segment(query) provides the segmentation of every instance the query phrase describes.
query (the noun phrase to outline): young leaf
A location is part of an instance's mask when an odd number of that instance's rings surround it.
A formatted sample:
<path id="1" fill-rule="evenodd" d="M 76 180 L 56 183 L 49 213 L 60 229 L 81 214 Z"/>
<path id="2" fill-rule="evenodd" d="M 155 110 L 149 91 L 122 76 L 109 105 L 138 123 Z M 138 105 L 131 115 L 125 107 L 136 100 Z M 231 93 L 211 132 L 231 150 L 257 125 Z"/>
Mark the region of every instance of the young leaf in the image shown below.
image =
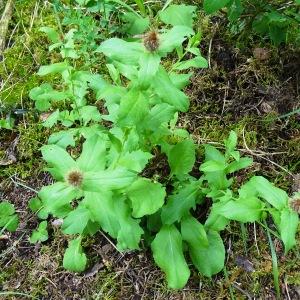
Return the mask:
<path id="1" fill-rule="evenodd" d="M 50 39 L 52 43 L 58 43 L 60 42 L 59 33 L 58 35 L 57 31 L 52 28 L 48 27 L 42 27 L 38 30 L 45 33 L 46 33 L 48 38 Z"/>
<path id="2" fill-rule="evenodd" d="M 103 136 L 95 135 L 86 140 L 83 145 L 82 152 L 80 156 L 77 160 L 77 163 L 80 169 L 84 171 L 93 171 L 104 170 L 106 162 L 106 155 L 107 141 L 103 139 Z"/>
<path id="3" fill-rule="evenodd" d="M 261 217 L 263 210 L 263 203 L 258 198 L 254 197 L 249 197 L 245 198 L 241 198 L 235 201 L 231 200 L 219 206 L 217 212 L 227 218 L 227 219 L 239 221 L 244 223 L 248 222 L 252 222 L 259 221 Z"/>
<path id="4" fill-rule="evenodd" d="M 237 171 L 248 167 L 252 165 L 253 161 L 253 159 L 248 157 L 243 157 L 245 158 L 241 158 L 237 161 L 234 161 L 227 166 L 226 169 L 226 173 L 232 173 Z"/>
<path id="5" fill-rule="evenodd" d="M 211 14 L 224 7 L 231 1 L 229 0 L 204 0 L 204 9 L 206 13 Z"/>
<path id="6" fill-rule="evenodd" d="M 165 71 L 163 67 L 160 67 L 158 72 L 156 74 L 152 81 L 152 87 L 157 94 L 162 100 L 162 101 L 167 103 L 172 106 L 173 106 L 178 110 L 183 112 L 187 111 L 189 104 L 189 100 L 187 96 L 181 91 L 175 87 L 175 86 L 170 79 L 167 72 Z"/>
<path id="7" fill-rule="evenodd" d="M 195 16 L 195 14 L 196 6 L 180 5 L 172 5 L 163 11 L 160 11 L 159 14 L 160 20 L 166 24 L 169 24 L 174 26 L 179 25 L 187 26 L 192 28 L 193 26 L 193 20 Z"/>
<path id="8" fill-rule="evenodd" d="M 200 272 L 202 274 L 208 277 L 210 277 L 215 274 L 216 274 L 222 270 L 224 266 L 225 256 L 225 250 L 224 245 L 222 239 L 218 233 L 214 231 L 208 231 L 207 236 L 208 242 L 208 246 L 203 243 L 195 243 L 195 240 L 190 239 L 188 243 L 189 247 L 189 253 L 191 257 L 193 263 Z"/>
<path id="9" fill-rule="evenodd" d="M 164 225 L 157 234 L 151 245 L 152 250 L 154 259 L 157 265 L 165 272 L 168 285 L 171 288 L 179 289 L 184 287 L 190 275 L 190 271 L 187 264 L 183 254 L 182 243 L 182 238 L 180 233 L 174 225 Z"/>
<path id="10" fill-rule="evenodd" d="M 199 189 L 199 182 L 195 181 L 183 187 L 176 191 L 176 193 L 168 197 L 167 204 L 162 208 L 162 212 L 161 216 L 163 224 L 171 224 L 177 221 L 180 221 L 182 217 L 189 213 L 191 208 L 195 207 Z"/>
<path id="11" fill-rule="evenodd" d="M 68 216 L 64 219 L 62 227 L 63 232 L 66 234 L 82 234 L 84 231 L 90 219 L 90 211 L 86 208 L 82 206 L 80 206 L 68 214 Z"/>
<path id="12" fill-rule="evenodd" d="M 122 63 L 131 65 L 137 65 L 139 61 L 141 55 L 144 51 L 143 45 L 140 43 L 132 42 L 128 42 L 117 38 L 113 38 L 103 42 L 100 46 L 96 51 L 97 52 L 102 52 L 108 57 L 113 60 L 116 60 Z M 119 50 L 122 49 L 122 51 Z"/>
<path id="13" fill-rule="evenodd" d="M 187 216 L 187 217 L 182 219 L 181 224 L 181 232 L 183 240 L 193 247 L 198 247 L 198 245 L 208 246 L 209 244 L 206 232 L 204 227 L 198 220 L 191 216 Z"/>
<path id="14" fill-rule="evenodd" d="M 0 228 L 2 227 L 12 232 L 16 231 L 17 228 L 19 223 L 19 219 L 16 213 L 15 214 L 15 209 L 13 205 L 11 203 L 7 202 L 1 202 L 0 205 Z"/>
<path id="15" fill-rule="evenodd" d="M 138 73 L 138 79 L 139 83 L 142 87 L 147 88 L 150 84 L 153 77 L 154 77 L 158 70 L 160 62 L 160 57 L 158 54 L 150 52 L 146 52 L 141 55 L 139 62 L 140 69 Z"/>
<path id="16" fill-rule="evenodd" d="M 41 200 L 37 197 L 32 197 L 34 198 L 31 198 L 28 204 L 28 206 L 33 212 L 37 212 L 40 208 L 41 210 L 42 204 Z"/>
<path id="17" fill-rule="evenodd" d="M 47 161 L 54 170 L 55 178 L 58 179 L 63 179 L 67 172 L 73 169 L 76 169 L 77 167 L 76 163 L 66 151 L 60 147 L 56 145 L 44 145 L 41 149 L 44 160 Z"/>
<path id="18" fill-rule="evenodd" d="M 258 195 L 264 199 L 277 209 L 280 210 L 287 206 L 288 198 L 289 198 L 286 192 L 281 189 L 276 187 L 265 178 L 261 176 L 253 176 L 249 182 L 250 183 L 251 183 L 252 188 L 258 192 Z"/>
<path id="19" fill-rule="evenodd" d="M 140 172 L 144 169 L 148 162 L 152 157 L 152 156 L 154 156 L 147 152 L 145 152 L 141 150 L 137 150 L 137 151 L 128 152 L 118 159 L 118 165 L 139 173 Z"/>
<path id="20" fill-rule="evenodd" d="M 184 26 L 174 26 L 173 28 L 164 33 L 160 36 L 160 45 L 158 51 L 162 57 L 166 56 L 169 52 L 171 52 L 178 47 L 182 45 L 182 44 L 186 39 L 186 38 L 191 36 L 195 33 L 194 32 L 190 27 Z"/>
<path id="21" fill-rule="evenodd" d="M 40 223 L 37 229 L 38 230 L 34 230 L 30 238 L 30 243 L 44 242 L 44 241 L 48 240 L 47 222 L 48 221 L 44 221 Z"/>
<path id="22" fill-rule="evenodd" d="M 50 74 L 55 74 L 60 73 L 60 74 L 67 70 L 70 70 L 72 67 L 66 62 L 62 62 L 60 63 L 56 63 L 49 65 L 41 66 L 37 74 L 37 75 L 42 76 L 44 76 Z"/>
<path id="23" fill-rule="evenodd" d="M 38 195 L 42 202 L 44 207 L 43 210 L 57 217 L 65 216 L 66 212 L 63 208 L 71 202 L 77 195 L 77 190 L 72 187 L 62 182 L 57 182 L 52 185 L 44 186 L 40 191 Z"/>
<path id="24" fill-rule="evenodd" d="M 121 189 L 126 187 L 130 185 L 135 179 L 137 175 L 135 172 L 120 167 L 113 170 L 109 170 L 90 172 L 86 172 L 83 179 L 82 185 L 82 189 L 86 191 L 95 192 L 103 192 L 101 191 L 106 190 L 113 189 L 111 190 Z"/>
<path id="25" fill-rule="evenodd" d="M 70 271 L 75 272 L 80 272 L 84 271 L 86 266 L 87 260 L 86 256 L 83 252 L 81 244 L 81 239 L 80 237 L 76 239 L 69 242 L 69 245 L 65 252 L 63 260 L 63 264 L 64 268 Z"/>
<path id="26" fill-rule="evenodd" d="M 158 209 L 162 207 L 166 194 L 165 188 L 159 183 L 155 183 L 148 179 L 144 178 L 140 178 L 134 182 L 129 188 L 127 192 L 128 197 L 131 201 L 131 205 L 133 210 L 132 217 L 138 218 L 155 213 Z"/>
<path id="27" fill-rule="evenodd" d="M 100 193 L 89 192 L 85 192 L 85 197 L 83 201 L 84 205 L 88 208 L 92 217 L 93 221 L 98 222 L 103 230 L 108 233 L 114 238 L 117 238 L 120 227 L 118 216 L 116 210 L 115 212 L 114 203 L 112 197 L 112 192 L 104 191 Z"/>
<path id="28" fill-rule="evenodd" d="M 192 169 L 195 163 L 195 146 L 192 140 L 184 140 L 175 145 L 171 150 L 168 155 L 168 159 L 170 166 L 172 175 L 180 176 L 181 175 L 188 174 Z"/>
<path id="29" fill-rule="evenodd" d="M 208 68 L 208 64 L 207 60 L 203 57 L 202 56 L 198 56 L 194 58 L 186 61 L 180 62 L 180 63 L 176 65 L 174 69 L 179 70 L 185 70 L 191 68 Z"/>
<path id="30" fill-rule="evenodd" d="M 200 171 L 205 172 L 209 172 L 224 171 L 226 167 L 226 165 L 224 163 L 217 161 L 210 160 L 204 163 L 200 166 Z"/>
<path id="31" fill-rule="evenodd" d="M 297 213 L 296 212 L 286 208 L 281 211 L 280 218 L 280 223 L 279 227 L 280 231 L 280 235 L 285 247 L 285 254 L 294 246 L 296 245 L 295 235 L 296 237 L 296 235 L 299 222 L 299 218 Z"/>
<path id="32" fill-rule="evenodd" d="M 137 89 L 131 89 L 126 95 L 126 96 L 122 98 L 118 113 L 118 121 L 117 121 L 120 126 L 129 126 L 138 125 L 144 118 L 148 113 L 149 111 L 149 105 L 143 93 Z"/>
<path id="33" fill-rule="evenodd" d="M 140 34 L 146 31 L 149 26 L 150 22 L 149 17 L 143 18 L 142 18 L 131 12 L 125 12 L 122 17 L 123 20 L 127 23 L 125 28 L 124 31 L 129 34 L 131 35 L 135 35 Z"/>
<path id="34" fill-rule="evenodd" d="M 144 232 L 139 225 L 140 220 L 133 219 L 131 216 L 131 212 L 130 208 L 125 201 L 126 200 L 118 195 L 114 200 L 114 206 L 115 204 L 114 210 L 116 211 L 120 226 L 120 230 L 119 230 L 117 238 L 118 242 L 117 246 L 119 250 L 124 250 L 128 249 L 132 250 L 139 249 L 139 244 L 141 236 Z"/>

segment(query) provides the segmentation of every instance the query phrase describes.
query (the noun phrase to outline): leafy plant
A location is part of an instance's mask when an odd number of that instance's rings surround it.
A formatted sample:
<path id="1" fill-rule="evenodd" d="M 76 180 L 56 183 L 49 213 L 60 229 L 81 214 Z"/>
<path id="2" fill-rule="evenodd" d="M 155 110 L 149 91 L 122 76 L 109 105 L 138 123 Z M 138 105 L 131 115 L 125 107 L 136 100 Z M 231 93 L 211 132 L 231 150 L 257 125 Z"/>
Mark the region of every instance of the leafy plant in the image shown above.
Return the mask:
<path id="1" fill-rule="evenodd" d="M 72 110 L 62 112 L 57 109 L 47 120 L 46 126 L 53 126 L 59 121 L 70 129 L 52 134 L 47 145 L 41 147 L 43 158 L 49 164 L 47 169 L 57 182 L 41 189 L 37 198 L 31 200 L 29 206 L 44 221 L 51 216 L 63 219 L 62 231 L 71 237 L 63 261 L 64 267 L 71 271 L 82 272 L 88 263 L 81 241 L 101 229 L 116 240 L 118 250 L 140 249 L 141 241 L 152 249 L 155 262 L 165 273 L 170 288 L 183 288 L 190 275 L 189 261 L 204 275 L 210 277 L 224 269 L 225 249 L 220 233 L 232 221 L 244 223 L 264 221 L 268 216 L 272 216 L 287 253 L 294 245 L 299 216 L 290 208 L 288 195 L 261 176 L 255 176 L 239 187 L 235 181 L 235 173 L 250 166 L 252 158 L 241 157 L 237 149 L 237 135 L 233 130 L 224 142 L 224 153 L 210 145 L 205 145 L 205 159 L 199 167 L 200 176 L 194 176 L 197 148 L 187 130 L 176 128 L 178 112 L 187 112 L 189 105 L 189 99 L 182 90 L 188 84 L 191 73 L 182 72 L 194 68 L 206 68 L 207 64 L 198 47 L 201 40 L 201 33 L 195 33 L 192 27 L 196 8 L 192 6 L 168 5 L 157 14 L 156 20 L 166 24 L 161 30 L 151 30 L 133 39 L 112 38 L 102 42 L 95 52 L 104 55 L 109 78 L 84 70 L 77 70 L 68 56 L 63 62 L 41 67 L 38 75 L 58 74 L 63 80 L 59 90 L 48 84 L 44 84 L 32 90 L 30 96 L 36 103 L 37 108 L 42 111 L 47 110 L 59 101 L 68 102 Z M 152 158 L 158 153 L 166 155 L 168 167 L 164 176 L 156 174 L 145 177 Z M 31 242 L 47 240 L 47 222 L 43 221 L 31 237 Z M 207 202 L 211 203 L 205 219 L 199 217 L 196 208 L 205 209 Z M 94 103 L 87 102 L 92 92 L 101 108 L 101 115 Z M 164 63 L 164 58 L 171 55 L 174 61 L 170 66 Z M 138 28 L 142 33 L 148 29 L 146 23 Z M 93 1 L 76 1 L 80 4 L 96 3 Z"/>
<path id="2" fill-rule="evenodd" d="M 288 42 L 294 42 L 299 45 L 300 37 L 300 32 L 299 25 L 300 21 L 299 14 L 299 1 L 297 0 L 288 4 L 283 3 L 283 5 L 274 1 L 251 1 L 251 2 L 244 0 L 204 0 L 204 9 L 206 13 L 211 14 L 223 8 L 226 8 L 227 14 L 233 30 L 237 31 L 245 36 L 250 27 L 257 34 L 263 37 L 268 36 L 275 45 Z"/>
<path id="3" fill-rule="evenodd" d="M 0 228 L 2 228 L 1 232 L 3 232 L 5 229 L 12 232 L 16 231 L 17 228 L 19 223 L 19 219 L 17 214 L 16 214 L 14 206 L 10 203 L 5 201 L 1 201 L 3 202 L 0 202 Z"/>

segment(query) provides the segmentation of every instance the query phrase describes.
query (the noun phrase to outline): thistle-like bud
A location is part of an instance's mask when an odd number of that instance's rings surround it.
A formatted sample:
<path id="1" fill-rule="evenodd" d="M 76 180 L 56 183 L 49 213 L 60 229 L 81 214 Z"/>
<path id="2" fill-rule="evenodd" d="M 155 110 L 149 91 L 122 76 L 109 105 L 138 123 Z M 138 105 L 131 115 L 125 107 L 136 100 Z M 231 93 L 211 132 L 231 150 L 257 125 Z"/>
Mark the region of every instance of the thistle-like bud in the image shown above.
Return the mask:
<path id="1" fill-rule="evenodd" d="M 159 36 L 157 32 L 155 31 L 151 31 L 147 33 L 144 36 L 143 40 L 145 48 L 149 51 L 152 52 L 156 51 L 159 47 Z"/>
<path id="2" fill-rule="evenodd" d="M 71 186 L 75 187 L 79 187 L 82 183 L 83 179 L 83 175 L 80 171 L 76 170 L 73 170 L 67 174 L 67 181 Z"/>

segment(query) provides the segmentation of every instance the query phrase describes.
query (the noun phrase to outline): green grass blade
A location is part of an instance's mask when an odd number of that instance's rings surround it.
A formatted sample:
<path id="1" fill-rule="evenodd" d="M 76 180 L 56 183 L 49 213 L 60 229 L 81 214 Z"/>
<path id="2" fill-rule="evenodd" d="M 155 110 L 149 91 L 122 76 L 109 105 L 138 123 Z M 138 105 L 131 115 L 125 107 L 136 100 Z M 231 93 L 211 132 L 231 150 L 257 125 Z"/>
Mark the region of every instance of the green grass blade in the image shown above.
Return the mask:
<path id="1" fill-rule="evenodd" d="M 273 276 L 277 299 L 281 299 L 280 293 L 279 280 L 279 274 L 277 257 L 273 243 L 266 221 L 264 221 L 265 226 L 269 242 L 271 252 L 272 260 L 272 270 Z"/>
<path id="2" fill-rule="evenodd" d="M 144 3 L 144 1 L 142 0 L 135 0 L 135 2 L 137 5 L 142 14 L 142 15 L 146 15 L 146 9 Z"/>
<path id="3" fill-rule="evenodd" d="M 163 11 L 174 1 L 172 0 L 167 0 L 162 10 Z"/>

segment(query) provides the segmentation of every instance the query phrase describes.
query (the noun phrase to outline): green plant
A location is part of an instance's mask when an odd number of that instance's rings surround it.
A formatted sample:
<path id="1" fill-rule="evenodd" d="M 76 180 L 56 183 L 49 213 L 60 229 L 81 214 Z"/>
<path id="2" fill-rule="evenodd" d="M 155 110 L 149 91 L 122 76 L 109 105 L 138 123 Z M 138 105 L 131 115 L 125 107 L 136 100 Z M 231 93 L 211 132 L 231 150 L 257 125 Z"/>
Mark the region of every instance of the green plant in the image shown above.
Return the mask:
<path id="1" fill-rule="evenodd" d="M 107 60 L 106 66 L 110 79 L 104 81 L 103 76 L 86 71 L 79 71 L 69 60 L 40 68 L 39 75 L 56 74 L 61 75 L 63 90 L 57 90 L 47 84 L 33 89 L 30 95 L 40 110 L 47 110 L 58 101 L 69 101 L 74 118 L 68 123 L 59 111 L 53 113 L 47 121 L 52 126 L 59 120 L 70 129 L 55 133 L 49 138 L 49 144 L 42 147 L 43 158 L 48 164 L 48 170 L 56 181 L 53 185 L 43 187 L 36 198 L 30 201 L 30 207 L 44 221 L 50 216 L 63 219 L 62 231 L 72 237 L 64 256 L 63 266 L 71 271 L 80 272 L 84 270 L 88 262 L 81 243 L 83 239 L 99 230 L 103 230 L 116 240 L 118 250 L 139 249 L 141 240 L 152 249 L 154 260 L 165 273 L 170 288 L 183 288 L 190 275 L 187 256 L 201 274 L 210 277 L 223 269 L 225 258 L 225 249 L 220 233 L 232 221 L 244 223 L 265 221 L 271 215 L 287 252 L 295 245 L 295 235 L 298 224 L 298 215 L 290 207 L 290 199 L 284 191 L 274 186 L 265 177 L 255 176 L 240 186 L 234 181 L 236 172 L 251 166 L 253 160 L 242 156 L 236 151 L 237 135 L 233 130 L 224 142 L 225 153 L 210 145 L 205 145 L 205 161 L 199 166 L 200 175 L 194 177 L 197 147 L 187 131 L 176 127 L 179 112 L 187 112 L 190 100 L 182 90 L 188 83 L 191 73 L 182 72 L 191 68 L 207 68 L 207 62 L 202 56 L 198 47 L 202 34 L 194 32 L 192 26 L 196 8 L 192 6 L 170 5 L 157 13 L 157 21 L 166 24 L 161 30 L 152 30 L 133 40 L 114 38 L 106 40 L 94 51 L 105 56 Z M 154 174 L 144 177 L 152 158 L 161 153 L 167 158 L 166 174 Z M 87 96 L 93 93 L 103 111 L 99 112 L 94 104 L 90 105 L 97 114 L 97 118 L 89 118 L 94 114 L 84 114 L 81 109 L 87 107 Z M 45 240 L 47 236 L 47 223 L 43 221 L 31 237 L 32 242 Z M 172 64 L 163 64 L 166 55 L 172 58 Z M 202 209 L 206 217 L 198 215 L 196 208 Z M 209 210 L 205 210 L 207 203 L 211 204 Z M 81 135 L 86 140 L 81 144 Z M 77 147 L 71 150 L 68 146 Z"/>
<path id="2" fill-rule="evenodd" d="M 268 36 L 275 45 L 278 45 L 282 43 L 293 42 L 299 45 L 300 39 L 300 32 L 299 25 L 300 21 L 299 12 L 299 0 L 292 1 L 287 4 L 285 2 L 281 3 L 280 1 L 264 1 L 232 0 L 204 0 L 204 9 L 206 13 L 211 14 L 223 8 L 226 8 L 228 19 L 234 32 L 244 35 L 251 29 L 257 34 L 263 37 Z"/>
<path id="3" fill-rule="evenodd" d="M 17 228 L 19 223 L 19 219 L 17 214 L 16 214 L 14 206 L 10 203 L 5 201 L 1 201 L 3 202 L 0 202 L 0 228 L 2 228 L 0 232 L 0 234 L 6 229 L 11 232 L 16 231 Z"/>

